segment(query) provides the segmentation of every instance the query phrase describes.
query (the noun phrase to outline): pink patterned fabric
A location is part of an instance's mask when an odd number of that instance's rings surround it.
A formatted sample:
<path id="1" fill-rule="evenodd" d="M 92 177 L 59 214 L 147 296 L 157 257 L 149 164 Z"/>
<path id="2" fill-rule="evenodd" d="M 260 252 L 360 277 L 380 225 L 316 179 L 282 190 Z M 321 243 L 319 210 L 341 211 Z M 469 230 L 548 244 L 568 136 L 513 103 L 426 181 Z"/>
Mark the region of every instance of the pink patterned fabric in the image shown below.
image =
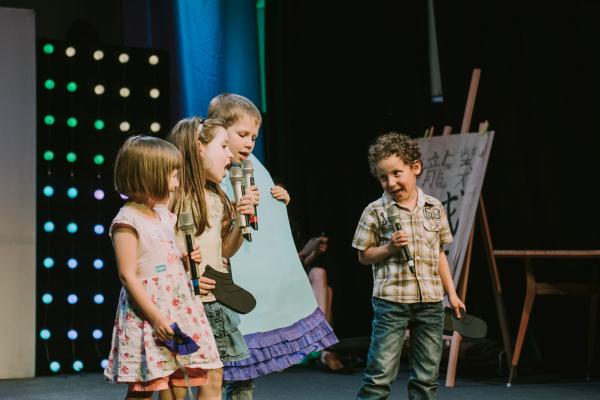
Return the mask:
<path id="1" fill-rule="evenodd" d="M 133 206 L 124 205 L 111 224 L 111 233 L 119 224 L 136 230 L 138 238 L 138 276 L 151 300 L 171 322 L 176 322 L 182 330 L 196 342 L 200 348 L 197 352 L 184 356 L 176 356 L 180 363 L 184 366 L 192 368 L 213 369 L 222 367 L 212 331 L 206 317 L 202 303 L 193 293 L 176 244 L 175 233 L 175 216 L 165 209 L 155 208 L 159 217 L 155 218 L 144 215 Z M 123 382 L 146 382 L 170 375 L 178 369 L 173 355 L 157 341 L 151 325 L 142 315 L 130 298 L 128 292 L 122 287 L 119 299 L 112 340 L 112 346 L 104 374 L 108 380 L 116 383 Z"/>

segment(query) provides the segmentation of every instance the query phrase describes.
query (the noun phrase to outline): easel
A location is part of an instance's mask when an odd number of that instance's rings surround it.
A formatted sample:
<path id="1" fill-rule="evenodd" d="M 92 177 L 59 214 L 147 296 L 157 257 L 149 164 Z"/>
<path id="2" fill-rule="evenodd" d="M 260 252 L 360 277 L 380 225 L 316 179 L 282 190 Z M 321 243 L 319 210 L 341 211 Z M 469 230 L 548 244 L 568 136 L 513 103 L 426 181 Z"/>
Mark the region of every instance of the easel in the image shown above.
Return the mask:
<path id="1" fill-rule="evenodd" d="M 492 283 L 505 354 L 507 365 L 511 365 L 512 356 L 511 341 L 502 295 L 502 290 L 494 254 L 493 244 L 484 203 L 482 195 L 480 195 L 477 212 L 477 218 L 474 222 L 470 232 L 462 271 L 458 283 L 457 294 L 466 305 L 466 299 L 474 235 L 474 227 L 477 222 L 480 227 L 489 263 L 489 272 Z M 474 69 L 473 71 L 460 133 L 465 134 L 469 132 L 477 92 L 481 73 L 481 69 Z M 454 388 L 458 358 L 462 336 L 454 331 L 451 342 L 445 386 Z M 479 124 L 479 133 L 485 133 L 488 128 L 487 121 Z M 441 135 L 450 135 L 452 131 L 451 126 L 445 126 Z M 433 127 L 426 131 L 425 138 L 433 136 Z"/>

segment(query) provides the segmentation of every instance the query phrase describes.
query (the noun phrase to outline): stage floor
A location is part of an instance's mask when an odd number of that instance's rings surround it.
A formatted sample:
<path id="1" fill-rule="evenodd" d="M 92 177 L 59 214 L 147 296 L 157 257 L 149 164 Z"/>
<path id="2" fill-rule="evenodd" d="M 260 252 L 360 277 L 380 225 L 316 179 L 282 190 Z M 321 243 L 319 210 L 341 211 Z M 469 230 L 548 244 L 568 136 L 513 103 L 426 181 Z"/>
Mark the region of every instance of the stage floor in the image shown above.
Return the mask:
<path id="1" fill-rule="evenodd" d="M 531 375 L 516 382 L 512 388 L 506 388 L 504 381 L 500 377 L 487 380 L 471 378 L 458 379 L 455 389 L 447 389 L 443 387 L 443 380 L 440 380 L 439 398 L 452 400 L 473 399 L 493 400 L 498 399 L 535 399 L 554 400 L 581 399 L 590 400 L 600 398 L 600 379 L 589 382 L 553 377 Z M 332 374 L 318 369 L 303 367 L 294 367 L 283 372 L 269 375 L 258 379 L 254 398 L 258 400 L 278 399 L 293 400 L 303 400 L 310 399 L 323 400 L 354 399 L 360 383 L 362 374 L 358 372 L 352 375 L 344 375 Z M 124 386 L 105 383 L 101 374 L 87 374 L 83 375 L 56 376 L 17 380 L 0 380 L 0 400 L 88 400 L 123 399 L 126 390 Z M 409 374 L 407 370 L 403 369 L 394 385 L 391 398 L 406 398 L 406 380 Z"/>

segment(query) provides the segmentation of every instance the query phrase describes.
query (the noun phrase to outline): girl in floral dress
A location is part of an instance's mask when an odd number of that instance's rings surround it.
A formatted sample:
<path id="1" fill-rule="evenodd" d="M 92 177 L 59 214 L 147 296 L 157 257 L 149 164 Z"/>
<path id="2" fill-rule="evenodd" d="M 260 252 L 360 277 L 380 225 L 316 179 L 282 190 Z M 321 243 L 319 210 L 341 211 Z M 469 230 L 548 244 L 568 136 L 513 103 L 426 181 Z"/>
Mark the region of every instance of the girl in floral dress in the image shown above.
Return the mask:
<path id="1" fill-rule="evenodd" d="M 183 398 L 186 390 L 174 392 L 176 387 L 197 386 L 207 383 L 207 370 L 222 368 L 212 331 L 206 317 L 202 303 L 194 296 L 182 260 L 182 255 L 176 244 L 175 229 L 176 217 L 165 208 L 164 204 L 168 202 L 170 193 L 178 187 L 178 169 L 181 163 L 181 155 L 173 145 L 161 139 L 147 136 L 133 136 L 127 140 L 117 154 L 114 177 L 116 190 L 130 200 L 121 208 L 111 224 L 110 233 L 114 247 L 119 276 L 123 286 L 120 294 L 113 332 L 112 345 L 105 374 L 106 378 L 113 383 L 125 383 L 129 385 L 127 399 L 151 399 L 153 391 L 161 391 L 161 398 Z M 161 343 L 174 338 L 173 322 L 199 346 L 199 351 L 184 356 L 176 355 Z M 200 251 L 196 250 L 191 254 L 196 261 L 201 261 Z"/>
<path id="2" fill-rule="evenodd" d="M 215 119 L 202 119 L 198 117 L 191 117 L 179 121 L 170 132 L 168 139 L 181 151 L 183 164 L 180 170 L 181 188 L 171 200 L 171 210 L 178 215 L 183 212 L 191 212 L 195 223 L 194 243 L 198 245 L 202 252 L 202 260 L 198 266 L 198 275 L 202 276 L 207 265 L 220 272 L 229 273 L 229 266 L 223 264 L 223 257 L 231 257 L 240 247 L 243 240 L 239 226 L 232 226 L 232 221 L 236 215 L 236 211 L 219 185 L 225 176 L 233 156 L 229 149 L 228 136 L 223 121 Z M 233 362 L 243 360 L 249 356 L 248 348 L 238 327 L 240 320 L 239 315 L 218 301 L 212 292 L 200 297 L 204 303 L 205 311 L 214 333 L 221 360 L 225 362 Z M 223 377 L 223 370 L 210 370 L 207 383 L 198 390 L 198 399 L 221 399 L 221 392 Z M 249 193 L 242 197 L 237 205 L 237 211 L 244 214 L 254 214 L 253 199 L 257 194 Z M 178 232 L 180 246 L 184 244 L 183 232 Z"/>

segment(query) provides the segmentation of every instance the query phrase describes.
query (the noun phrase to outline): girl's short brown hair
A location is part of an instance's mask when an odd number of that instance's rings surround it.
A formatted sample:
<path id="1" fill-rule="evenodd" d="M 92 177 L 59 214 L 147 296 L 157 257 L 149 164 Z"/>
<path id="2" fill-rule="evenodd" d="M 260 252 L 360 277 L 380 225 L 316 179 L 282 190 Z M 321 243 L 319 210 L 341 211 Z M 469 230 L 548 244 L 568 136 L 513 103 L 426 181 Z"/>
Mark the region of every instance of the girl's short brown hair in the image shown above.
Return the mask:
<path id="1" fill-rule="evenodd" d="M 114 167 L 114 182 L 116 191 L 132 200 L 141 203 L 146 203 L 151 200 L 163 200 L 169 196 L 169 180 L 171 173 L 181 165 L 181 155 L 175 146 L 164 140 L 156 137 L 140 135 L 128 137 L 117 154 Z"/>
<path id="2" fill-rule="evenodd" d="M 376 138 L 375 142 L 369 147 L 368 154 L 369 167 L 372 175 L 376 178 L 378 177 L 376 166 L 378 162 L 391 156 L 398 156 L 405 164 L 410 165 L 417 161 L 421 161 L 421 153 L 417 141 L 408 135 L 395 132 L 389 132 Z"/>

